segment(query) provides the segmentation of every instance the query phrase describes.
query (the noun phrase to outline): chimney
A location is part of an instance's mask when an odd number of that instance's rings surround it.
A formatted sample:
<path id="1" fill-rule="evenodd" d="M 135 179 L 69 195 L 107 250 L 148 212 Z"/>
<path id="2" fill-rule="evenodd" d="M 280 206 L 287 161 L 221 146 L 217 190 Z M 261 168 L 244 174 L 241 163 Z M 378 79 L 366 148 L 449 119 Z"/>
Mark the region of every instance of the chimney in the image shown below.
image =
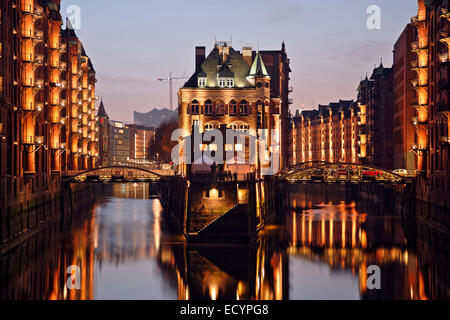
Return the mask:
<path id="1" fill-rule="evenodd" d="M 252 47 L 243 47 L 242 51 L 242 55 L 245 62 L 250 66 L 251 66 L 253 61 L 252 60 Z"/>
<path id="2" fill-rule="evenodd" d="M 198 46 L 195 48 L 196 62 L 196 70 L 198 70 L 203 62 L 204 62 L 205 58 L 206 51 L 206 47 L 202 46 Z"/>

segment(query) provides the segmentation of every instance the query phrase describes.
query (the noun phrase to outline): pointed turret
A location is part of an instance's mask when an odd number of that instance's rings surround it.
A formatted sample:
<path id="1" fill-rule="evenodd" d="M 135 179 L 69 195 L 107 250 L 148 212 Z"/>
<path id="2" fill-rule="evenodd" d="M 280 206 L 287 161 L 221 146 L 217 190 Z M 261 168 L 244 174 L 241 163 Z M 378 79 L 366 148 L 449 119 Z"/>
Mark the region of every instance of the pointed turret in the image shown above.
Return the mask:
<path id="1" fill-rule="evenodd" d="M 108 114 L 107 116 L 104 105 L 102 100 L 101 100 L 97 115 L 99 117 L 103 117 L 108 118 Z"/>
<path id="2" fill-rule="evenodd" d="M 250 70 L 249 77 L 269 77 L 267 70 L 260 54 L 259 51 L 258 51 L 254 61 Z"/>

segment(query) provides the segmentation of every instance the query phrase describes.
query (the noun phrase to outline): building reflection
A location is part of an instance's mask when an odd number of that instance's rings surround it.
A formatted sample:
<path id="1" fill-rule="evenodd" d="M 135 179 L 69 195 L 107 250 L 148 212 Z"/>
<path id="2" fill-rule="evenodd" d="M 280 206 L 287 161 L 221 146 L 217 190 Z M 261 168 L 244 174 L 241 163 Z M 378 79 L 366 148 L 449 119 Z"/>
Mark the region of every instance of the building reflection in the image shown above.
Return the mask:
<path id="1" fill-rule="evenodd" d="M 407 237 L 399 219 L 394 217 L 369 217 L 364 208 L 357 207 L 355 202 L 341 202 L 337 204 L 331 203 L 318 205 L 306 210 L 293 210 L 286 221 L 288 237 L 290 240 L 288 249 L 289 257 L 298 256 L 324 264 L 328 264 L 331 270 L 350 270 L 358 279 L 361 299 L 428 299 L 424 275 L 421 269 L 417 252 L 409 245 Z M 381 282 L 381 290 L 367 290 L 367 267 L 371 265 L 376 265 L 380 267 L 382 273 Z"/>
<path id="2" fill-rule="evenodd" d="M 204 246 L 189 248 L 185 245 L 179 246 L 162 246 L 159 257 L 160 267 L 170 273 L 175 273 L 177 279 L 178 299 L 183 300 L 279 300 L 289 299 L 289 265 L 286 252 L 273 249 L 269 250 L 263 248 L 262 241 L 256 246 L 228 246 L 214 247 Z"/>
<path id="3" fill-rule="evenodd" d="M 139 186 L 140 195 L 131 183 L 124 187 L 117 183 L 111 187 L 109 196 L 89 208 L 72 214 L 26 241 L 18 247 L 0 258 L 0 299 L 76 300 L 95 299 L 98 288 L 106 285 L 100 281 L 99 273 L 105 264 L 125 267 L 136 262 L 153 261 L 158 270 L 143 270 L 139 277 L 159 277 L 176 298 L 183 300 L 219 299 L 224 300 L 281 300 L 298 298 L 293 294 L 293 284 L 300 277 L 309 277 L 306 270 L 293 266 L 295 259 L 301 259 L 329 269 L 331 275 L 343 271 L 358 282 L 356 289 L 360 299 L 450 299 L 449 271 L 448 238 L 437 234 L 426 227 L 351 200 L 337 202 L 332 199 L 320 204 L 312 204 L 303 210 L 304 204 L 291 193 L 290 211 L 280 226 L 268 226 L 253 245 L 189 245 L 180 238 L 169 233 L 159 200 L 123 202 L 122 197 L 137 199 L 145 195 L 145 189 Z M 371 290 L 367 288 L 367 268 L 371 265 L 378 265 L 381 269 L 381 290 Z M 67 268 L 73 265 L 79 266 L 81 273 L 81 290 L 70 290 L 67 286 Z M 144 206 L 132 207 L 136 203 Z M 149 292 L 156 289 L 148 287 Z"/>

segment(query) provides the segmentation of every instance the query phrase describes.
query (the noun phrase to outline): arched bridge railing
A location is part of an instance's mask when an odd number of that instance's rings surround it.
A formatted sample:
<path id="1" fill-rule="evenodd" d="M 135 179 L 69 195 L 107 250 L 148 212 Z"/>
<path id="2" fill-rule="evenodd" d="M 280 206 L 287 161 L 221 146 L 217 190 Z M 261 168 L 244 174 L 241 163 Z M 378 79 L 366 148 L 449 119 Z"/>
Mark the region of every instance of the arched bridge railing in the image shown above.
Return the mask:
<path id="1" fill-rule="evenodd" d="M 164 175 L 148 170 L 140 168 L 135 167 L 123 166 L 111 166 L 107 167 L 98 168 L 71 175 L 67 175 L 62 178 L 66 182 L 74 182 L 78 183 L 89 182 L 142 182 L 159 181 Z"/>
<path id="2" fill-rule="evenodd" d="M 341 182 L 356 183 L 367 182 L 386 183 L 401 184 L 413 182 L 413 179 L 409 177 L 399 175 L 389 171 L 374 167 L 354 164 L 342 163 L 337 164 L 327 163 L 308 163 L 297 165 L 279 174 L 278 177 L 283 180 L 293 183 L 321 182 L 326 183 L 337 183 Z"/>

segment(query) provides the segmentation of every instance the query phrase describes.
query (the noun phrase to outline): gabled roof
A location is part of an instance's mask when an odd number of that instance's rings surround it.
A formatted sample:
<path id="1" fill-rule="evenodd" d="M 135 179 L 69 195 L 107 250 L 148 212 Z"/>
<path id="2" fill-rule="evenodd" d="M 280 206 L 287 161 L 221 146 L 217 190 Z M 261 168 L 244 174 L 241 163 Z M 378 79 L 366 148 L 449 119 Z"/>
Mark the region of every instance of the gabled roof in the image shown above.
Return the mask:
<path id="1" fill-rule="evenodd" d="M 198 77 L 207 77 L 207 87 L 218 87 L 218 77 L 233 77 L 235 85 L 239 88 L 248 88 L 253 86 L 246 80 L 250 70 L 250 68 L 239 53 L 235 51 L 232 47 L 228 47 L 228 53 L 226 61 L 223 61 L 219 48 L 216 45 L 206 58 L 201 65 L 185 84 L 185 88 L 198 88 Z"/>
<path id="2" fill-rule="evenodd" d="M 219 77 L 226 78 L 234 78 L 234 73 L 231 71 L 230 70 L 227 64 L 228 63 L 224 63 L 221 68 L 218 74 Z"/>

